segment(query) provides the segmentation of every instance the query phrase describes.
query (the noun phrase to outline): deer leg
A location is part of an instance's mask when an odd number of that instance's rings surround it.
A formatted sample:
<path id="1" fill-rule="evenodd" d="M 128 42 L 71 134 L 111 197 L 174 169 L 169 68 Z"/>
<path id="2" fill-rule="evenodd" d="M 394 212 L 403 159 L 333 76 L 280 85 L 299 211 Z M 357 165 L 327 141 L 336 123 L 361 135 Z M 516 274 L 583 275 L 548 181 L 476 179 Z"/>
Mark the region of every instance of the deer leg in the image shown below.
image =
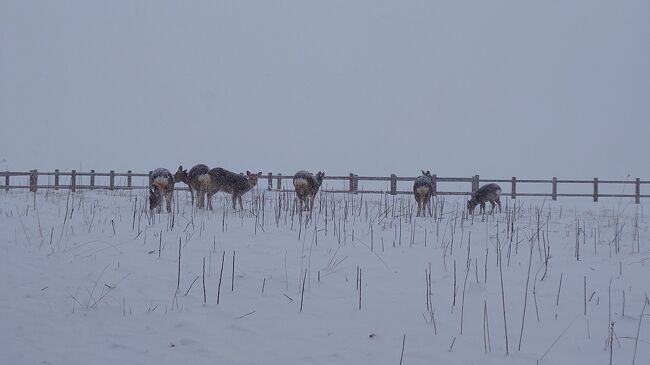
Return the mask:
<path id="1" fill-rule="evenodd" d="M 194 193 L 192 188 L 189 184 L 188 187 L 191 197 L 191 204 L 194 205 Z"/>
<path id="2" fill-rule="evenodd" d="M 427 207 L 429 214 L 432 218 L 433 214 L 432 216 L 431 204 L 430 199 L 431 198 L 427 199 Z"/>
<path id="3" fill-rule="evenodd" d="M 480 205 L 480 212 L 481 214 L 485 214 L 485 202 L 481 202 Z"/>
<path id="4" fill-rule="evenodd" d="M 166 201 L 167 211 L 170 212 L 172 211 L 173 189 L 172 191 L 167 192 Z"/>
<path id="5" fill-rule="evenodd" d="M 203 193 L 202 191 L 202 196 L 205 196 L 205 198 L 201 198 L 207 200 L 207 209 L 209 210 L 213 210 L 212 202 L 212 198 L 215 193 L 216 192 L 212 192 L 204 191 Z"/>
<path id="6" fill-rule="evenodd" d="M 200 193 L 201 208 L 206 210 L 206 206 L 209 210 L 212 207 L 211 200 L 212 195 L 211 194 L 209 199 L 208 196 L 208 192 L 204 190 L 201 190 Z"/>
<path id="7" fill-rule="evenodd" d="M 500 199 L 497 199 L 496 202 L 498 206 L 499 210 L 499 214 L 500 213 L 502 212 L 501 207 Z"/>
<path id="8" fill-rule="evenodd" d="M 495 206 L 496 205 L 494 201 L 490 201 L 491 207 L 491 213 L 489 214 L 494 214 Z"/>
<path id="9" fill-rule="evenodd" d="M 202 197 L 201 195 L 202 203 L 202 208 L 204 209 L 208 208 L 212 206 L 211 202 L 212 201 L 207 199 L 207 191 L 202 191 Z"/>
<path id="10" fill-rule="evenodd" d="M 236 202 L 237 198 L 235 193 L 232 193 L 231 197 L 232 201 L 232 205 L 233 209 L 236 209 Z"/>
<path id="11" fill-rule="evenodd" d="M 242 195 L 240 195 L 239 194 L 238 199 L 240 205 L 240 209 L 242 210 L 244 209 L 243 206 Z"/>

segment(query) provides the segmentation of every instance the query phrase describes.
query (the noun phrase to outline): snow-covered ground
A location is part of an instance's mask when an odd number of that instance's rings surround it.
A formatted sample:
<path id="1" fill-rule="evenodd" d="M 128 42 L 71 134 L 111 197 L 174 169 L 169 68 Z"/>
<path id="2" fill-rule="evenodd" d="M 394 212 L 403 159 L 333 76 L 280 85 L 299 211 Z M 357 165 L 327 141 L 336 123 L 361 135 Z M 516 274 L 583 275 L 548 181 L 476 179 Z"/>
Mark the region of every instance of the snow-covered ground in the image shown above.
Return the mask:
<path id="1" fill-rule="evenodd" d="M 173 213 L 148 214 L 145 192 L 86 191 L 82 193 L 1 191 L 0 200 L 0 364 L 504 364 L 608 364 L 612 355 L 614 364 L 650 363 L 650 305 L 639 320 L 650 290 L 650 236 L 647 207 L 616 198 L 595 203 L 585 200 L 548 201 L 504 198 L 503 212 L 486 218 L 465 218 L 463 198 L 441 198 L 434 203 L 435 218 L 415 218 L 412 196 L 320 195 L 311 218 L 293 212 L 293 194 L 258 191 L 254 199 L 248 193 L 244 211 L 230 209 L 228 197 L 218 193 L 214 212 L 194 211 L 187 192 L 177 192 Z"/>

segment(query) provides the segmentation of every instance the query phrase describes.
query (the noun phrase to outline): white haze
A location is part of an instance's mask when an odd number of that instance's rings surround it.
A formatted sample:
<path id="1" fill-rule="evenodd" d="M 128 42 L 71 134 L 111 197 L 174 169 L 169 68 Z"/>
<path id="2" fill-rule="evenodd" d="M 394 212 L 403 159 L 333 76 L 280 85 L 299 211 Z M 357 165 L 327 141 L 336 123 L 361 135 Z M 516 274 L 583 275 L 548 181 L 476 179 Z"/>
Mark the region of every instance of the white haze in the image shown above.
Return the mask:
<path id="1" fill-rule="evenodd" d="M 299 169 L 323 170 L 332 175 L 354 172 L 361 175 L 414 174 L 425 168 L 444 176 L 539 177 L 617 178 L 636 177 L 649 178 L 650 94 L 650 1 L 380 1 L 376 0 L 204 1 L 4 1 L 0 2 L 0 161 L 0 170 L 79 169 L 147 171 L 162 166 L 171 169 L 200 162 L 231 169 L 292 173 Z"/>

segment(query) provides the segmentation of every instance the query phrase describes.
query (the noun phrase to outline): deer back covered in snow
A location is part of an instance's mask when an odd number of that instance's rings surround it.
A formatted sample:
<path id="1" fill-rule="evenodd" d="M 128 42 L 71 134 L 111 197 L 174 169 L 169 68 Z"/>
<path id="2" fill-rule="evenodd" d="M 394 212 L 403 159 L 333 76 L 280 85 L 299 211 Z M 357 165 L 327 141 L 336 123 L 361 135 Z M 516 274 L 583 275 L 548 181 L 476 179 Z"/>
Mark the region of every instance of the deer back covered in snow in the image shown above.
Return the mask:
<path id="1" fill-rule="evenodd" d="M 208 193 L 208 208 L 212 210 L 211 198 L 216 192 L 221 191 L 231 194 L 232 198 L 233 209 L 237 208 L 235 203 L 239 200 L 240 208 L 243 209 L 242 196 L 247 192 L 257 185 L 258 179 L 262 174 L 262 172 L 256 173 L 246 172 L 246 175 L 242 175 L 220 168 L 214 168 L 209 171 L 210 181 L 210 187 Z"/>
<path id="2" fill-rule="evenodd" d="M 499 209 L 499 212 L 501 212 L 501 204 L 500 202 L 501 190 L 500 186 L 494 183 L 490 183 L 482 186 L 471 194 L 471 198 L 467 202 L 467 206 L 469 213 L 474 214 L 475 206 L 480 205 L 480 212 L 485 214 L 485 203 L 489 201 L 492 207 L 491 212 L 494 212 L 495 205 L 498 205 Z"/>
<path id="3" fill-rule="evenodd" d="M 303 170 L 299 170 L 294 176 L 293 183 L 295 191 L 300 203 L 300 210 L 302 210 L 305 204 L 310 211 L 313 206 L 314 199 L 322 184 L 325 174 L 320 171 L 314 176 L 312 173 Z"/>
<path id="4" fill-rule="evenodd" d="M 149 191 L 149 198 L 150 210 L 156 209 L 160 213 L 163 199 L 165 199 L 167 212 L 171 212 L 174 186 L 174 178 L 168 170 L 164 168 L 159 168 L 152 171 L 151 184 Z"/>
<path id="5" fill-rule="evenodd" d="M 433 193 L 433 177 L 430 172 L 422 170 L 422 175 L 417 177 L 414 182 L 413 189 L 414 195 L 417 205 L 417 216 L 426 215 L 426 210 L 428 207 L 429 214 L 432 216 L 430 204 L 429 206 L 430 199 Z"/>
<path id="6" fill-rule="evenodd" d="M 205 198 L 210 186 L 210 178 L 208 174 L 209 170 L 208 166 L 203 164 L 197 164 L 188 171 L 183 169 L 181 165 L 175 174 L 174 177 L 176 181 L 180 181 L 186 184 L 190 191 L 192 204 L 194 204 L 194 195 L 197 195 L 197 208 L 203 208 L 205 204 L 204 203 Z"/>

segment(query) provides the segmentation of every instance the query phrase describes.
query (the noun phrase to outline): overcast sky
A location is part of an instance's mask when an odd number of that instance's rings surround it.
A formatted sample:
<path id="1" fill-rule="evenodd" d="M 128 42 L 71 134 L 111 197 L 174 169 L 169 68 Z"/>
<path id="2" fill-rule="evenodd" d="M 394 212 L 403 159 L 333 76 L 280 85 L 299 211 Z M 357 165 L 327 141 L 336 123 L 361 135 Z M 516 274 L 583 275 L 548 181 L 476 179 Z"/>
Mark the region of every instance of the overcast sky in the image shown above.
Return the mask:
<path id="1" fill-rule="evenodd" d="M 459 176 L 601 178 L 650 177 L 650 1 L 519 1 L 250 0 L 214 1 L 52 1 L 0 0 L 0 162 L 0 169 L 21 170 L 78 169 L 147 171 L 157 167 L 175 168 L 200 163 L 232 169 L 292 173 L 299 169 L 322 170 L 332 175 L 354 172 L 360 175 L 414 175 L 427 168 L 441 176 Z"/>

